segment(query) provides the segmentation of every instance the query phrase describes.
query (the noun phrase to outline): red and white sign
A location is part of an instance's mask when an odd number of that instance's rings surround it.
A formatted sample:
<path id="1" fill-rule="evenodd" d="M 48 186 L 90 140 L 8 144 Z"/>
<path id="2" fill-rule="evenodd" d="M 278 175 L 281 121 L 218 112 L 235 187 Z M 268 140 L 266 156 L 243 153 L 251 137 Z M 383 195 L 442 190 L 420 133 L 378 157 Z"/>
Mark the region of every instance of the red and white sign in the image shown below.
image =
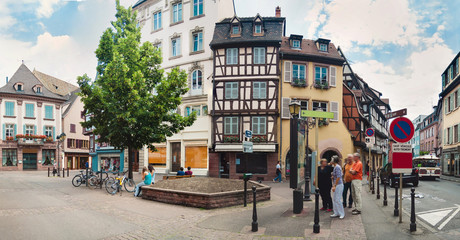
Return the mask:
<path id="1" fill-rule="evenodd" d="M 392 144 L 392 151 L 393 157 L 392 172 L 395 173 L 411 173 L 412 171 L 413 166 L 412 159 L 412 153 L 411 144 Z"/>

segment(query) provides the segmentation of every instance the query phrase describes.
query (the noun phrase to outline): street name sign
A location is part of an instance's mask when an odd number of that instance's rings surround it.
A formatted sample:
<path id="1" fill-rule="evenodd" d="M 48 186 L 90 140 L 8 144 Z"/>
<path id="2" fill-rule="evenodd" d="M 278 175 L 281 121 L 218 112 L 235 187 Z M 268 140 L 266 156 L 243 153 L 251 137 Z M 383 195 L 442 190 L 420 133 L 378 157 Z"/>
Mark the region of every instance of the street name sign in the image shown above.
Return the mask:
<path id="1" fill-rule="evenodd" d="M 245 130 L 245 137 L 248 138 L 252 138 L 252 134 L 253 135 L 251 130 Z"/>
<path id="2" fill-rule="evenodd" d="M 412 148 L 411 144 L 401 143 L 403 144 L 392 144 L 392 155 L 393 159 L 392 170 L 393 173 L 411 173 L 412 171 L 413 166 L 412 159 Z"/>
<path id="3" fill-rule="evenodd" d="M 322 118 L 326 118 L 330 119 L 334 118 L 334 113 L 332 112 L 315 111 L 307 110 L 302 110 L 301 113 L 301 117 L 309 117 Z"/>
<path id="4" fill-rule="evenodd" d="M 243 141 L 243 152 L 246 153 L 253 153 L 253 142 L 247 141 Z"/>
<path id="5" fill-rule="evenodd" d="M 407 115 L 407 109 L 405 108 L 403 109 L 401 109 L 397 111 L 387 113 L 386 115 L 385 113 L 385 118 L 387 119 L 396 118 L 394 117 L 399 117 Z"/>
<path id="6" fill-rule="evenodd" d="M 411 121 L 407 118 L 403 117 L 399 117 L 392 121 L 389 131 L 391 136 L 396 142 L 403 143 L 407 142 L 411 140 L 414 134 L 414 127 Z"/>
<path id="7" fill-rule="evenodd" d="M 366 131 L 366 135 L 369 137 L 373 137 L 375 133 L 374 129 L 372 128 L 368 128 Z"/>

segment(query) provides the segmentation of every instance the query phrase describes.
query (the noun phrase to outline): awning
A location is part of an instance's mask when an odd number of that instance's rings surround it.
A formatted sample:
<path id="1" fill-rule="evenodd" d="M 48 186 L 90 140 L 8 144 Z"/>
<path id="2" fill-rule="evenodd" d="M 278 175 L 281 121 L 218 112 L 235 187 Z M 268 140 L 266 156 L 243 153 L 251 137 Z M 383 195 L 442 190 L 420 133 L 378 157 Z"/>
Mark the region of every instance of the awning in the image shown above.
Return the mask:
<path id="1" fill-rule="evenodd" d="M 217 144 L 215 147 L 215 152 L 243 152 L 243 148 L 242 144 Z M 276 150 L 276 144 L 254 144 L 253 147 L 253 152 L 275 152 Z"/>

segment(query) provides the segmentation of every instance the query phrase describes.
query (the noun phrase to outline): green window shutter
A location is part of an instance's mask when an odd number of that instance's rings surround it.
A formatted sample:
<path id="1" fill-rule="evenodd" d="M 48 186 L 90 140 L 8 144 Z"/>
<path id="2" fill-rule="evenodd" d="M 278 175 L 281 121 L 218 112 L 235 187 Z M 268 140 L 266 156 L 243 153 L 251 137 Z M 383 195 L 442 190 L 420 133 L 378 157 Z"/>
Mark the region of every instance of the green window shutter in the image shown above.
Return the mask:
<path id="1" fill-rule="evenodd" d="M 38 134 L 37 133 L 37 127 L 38 126 L 34 125 L 34 135 Z"/>
<path id="2" fill-rule="evenodd" d="M 45 106 L 45 118 L 48 119 L 53 119 L 53 107 L 51 106 Z"/>
<path id="3" fill-rule="evenodd" d="M 56 140 L 55 135 L 55 127 L 53 127 L 53 140 L 55 141 Z"/>
<path id="4" fill-rule="evenodd" d="M 452 111 L 454 108 L 454 94 L 451 94 L 450 97 L 450 110 Z"/>
<path id="5" fill-rule="evenodd" d="M 23 133 L 25 136 L 26 132 L 26 125 L 24 123 L 23 128 Z"/>
<path id="6" fill-rule="evenodd" d="M 444 102 L 444 106 L 445 114 L 449 113 L 448 112 L 448 99 L 446 98 Z"/>
<path id="7" fill-rule="evenodd" d="M 5 102 L 5 115 L 8 116 L 14 116 L 14 102 Z"/>
<path id="8" fill-rule="evenodd" d="M 17 130 L 17 126 L 18 125 L 14 124 L 14 134 L 13 135 L 15 140 L 16 140 Z"/>
<path id="9" fill-rule="evenodd" d="M 444 145 L 448 144 L 447 143 L 447 138 L 446 129 L 444 129 L 443 140 Z"/>
<path id="10" fill-rule="evenodd" d="M 34 104 L 26 104 L 26 117 L 34 117 Z"/>
<path id="11" fill-rule="evenodd" d="M 3 140 L 6 140 L 6 126 L 7 125 L 3 124 Z"/>
<path id="12" fill-rule="evenodd" d="M 449 144 L 452 144 L 453 142 L 453 127 L 448 128 L 451 129 L 447 132 L 449 132 Z"/>
<path id="13" fill-rule="evenodd" d="M 460 142 L 460 124 L 458 124 L 457 126 L 458 134 L 457 132 L 458 136 L 457 139 L 459 144 Z"/>
<path id="14" fill-rule="evenodd" d="M 46 132 L 46 126 L 43 126 L 43 130 L 42 135 L 47 135 L 45 134 Z"/>

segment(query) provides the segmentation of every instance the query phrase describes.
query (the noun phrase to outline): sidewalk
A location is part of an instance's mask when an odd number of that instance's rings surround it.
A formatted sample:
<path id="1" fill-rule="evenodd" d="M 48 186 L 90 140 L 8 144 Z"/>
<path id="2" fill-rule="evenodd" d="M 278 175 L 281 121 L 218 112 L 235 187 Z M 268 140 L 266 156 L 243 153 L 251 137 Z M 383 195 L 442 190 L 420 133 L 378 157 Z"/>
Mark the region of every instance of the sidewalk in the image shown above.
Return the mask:
<path id="1" fill-rule="evenodd" d="M 442 176 L 441 174 L 440 179 L 449 181 L 456 182 L 460 183 L 460 178 L 458 177 L 443 175 Z"/>

